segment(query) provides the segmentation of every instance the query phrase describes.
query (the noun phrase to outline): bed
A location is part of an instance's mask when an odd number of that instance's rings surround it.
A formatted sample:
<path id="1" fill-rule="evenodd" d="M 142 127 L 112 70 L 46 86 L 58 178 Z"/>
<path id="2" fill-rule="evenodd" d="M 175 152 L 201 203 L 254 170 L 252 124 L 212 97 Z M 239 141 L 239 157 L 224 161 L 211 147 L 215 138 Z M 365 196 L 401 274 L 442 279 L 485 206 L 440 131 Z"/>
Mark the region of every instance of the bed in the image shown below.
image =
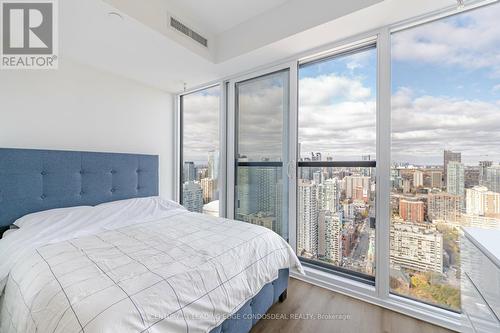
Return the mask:
<path id="1" fill-rule="evenodd" d="M 0 226 L 8 227 L 14 223 L 20 228 L 9 230 L 0 242 L 0 332 L 216 332 L 233 333 L 248 332 L 273 303 L 285 299 L 290 267 L 302 271 L 299 261 L 287 243 L 275 233 L 265 228 L 245 223 L 188 212 L 176 203 L 158 197 L 158 156 L 143 155 L 8 149 L 0 149 Z"/>

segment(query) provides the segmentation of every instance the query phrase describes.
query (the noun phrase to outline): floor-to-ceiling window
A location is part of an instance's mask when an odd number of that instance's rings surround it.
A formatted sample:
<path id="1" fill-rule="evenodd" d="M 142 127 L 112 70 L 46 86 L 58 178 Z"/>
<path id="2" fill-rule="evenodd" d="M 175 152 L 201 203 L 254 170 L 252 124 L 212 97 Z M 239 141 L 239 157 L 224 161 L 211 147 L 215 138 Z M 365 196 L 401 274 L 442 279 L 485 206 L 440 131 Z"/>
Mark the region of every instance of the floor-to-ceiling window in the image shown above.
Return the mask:
<path id="1" fill-rule="evenodd" d="M 500 5 L 494 4 L 395 32 L 391 35 L 389 28 L 380 30 L 377 34 L 338 48 L 327 56 L 316 56 L 226 81 L 228 89 L 228 130 L 227 197 L 219 197 L 228 204 L 228 217 L 268 227 L 286 238 L 311 272 L 319 271 L 332 286 L 347 277 L 373 285 L 362 284 L 368 298 L 415 309 L 429 316 L 455 318 L 460 310 L 460 267 L 459 236 L 462 225 L 500 229 L 500 107 L 500 36 L 496 31 L 496 18 L 500 13 Z M 219 98 L 215 93 L 204 91 L 181 96 L 185 140 L 191 130 L 193 145 L 183 145 L 185 183 L 200 192 L 202 178 L 191 167 L 203 170 L 206 152 L 217 151 L 217 147 L 197 149 L 214 142 L 206 138 L 209 121 L 202 119 L 203 126 L 189 129 L 188 122 L 196 123 L 200 116 L 208 118 L 209 102 Z M 197 108 L 188 108 L 188 98 L 202 99 Z M 214 120 L 212 129 L 217 132 L 219 120 Z M 190 109 L 193 119 L 187 119 Z"/>
<path id="2" fill-rule="evenodd" d="M 297 254 L 308 262 L 357 274 L 372 281 L 375 273 L 375 253 L 376 133 L 376 110 L 377 54 L 375 44 L 327 58 L 314 61 L 300 65 L 299 73 L 298 144 L 297 207 Z"/>
<path id="3" fill-rule="evenodd" d="M 209 88 L 184 95 L 180 97 L 181 130 L 181 179 L 180 189 L 182 205 L 191 211 L 219 216 L 220 182 L 221 155 L 220 148 L 220 86 L 214 86 Z"/>
<path id="4" fill-rule="evenodd" d="M 460 311 L 460 269 L 459 236 L 461 226 L 500 227 L 500 211 L 499 207 L 500 189 L 498 180 L 500 156 L 500 56 L 500 36 L 497 29 L 500 6 L 492 5 L 394 33 L 392 37 L 392 184 L 391 203 L 392 217 L 390 229 L 391 292 L 456 311 Z"/>
<path id="5" fill-rule="evenodd" d="M 288 180 L 283 162 L 287 160 L 287 117 L 289 110 L 289 70 L 284 70 L 235 83 L 235 125 L 236 129 L 235 142 L 235 180 L 234 215 L 236 219 L 268 227 L 287 239 L 288 222 L 287 215 L 288 210 L 287 199 Z"/>

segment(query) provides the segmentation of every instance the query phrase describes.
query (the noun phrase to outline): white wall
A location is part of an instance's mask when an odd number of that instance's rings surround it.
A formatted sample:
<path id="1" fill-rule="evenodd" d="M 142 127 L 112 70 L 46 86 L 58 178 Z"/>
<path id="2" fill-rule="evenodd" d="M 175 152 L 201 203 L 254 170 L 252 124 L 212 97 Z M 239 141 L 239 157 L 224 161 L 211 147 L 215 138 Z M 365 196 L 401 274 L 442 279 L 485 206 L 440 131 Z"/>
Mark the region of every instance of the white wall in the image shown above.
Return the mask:
<path id="1" fill-rule="evenodd" d="M 65 60 L 61 61 L 59 70 L 47 71 L 0 71 L 0 147 L 9 148 L 32 148 L 155 154 L 160 155 L 160 194 L 172 199 L 174 194 L 174 123 L 173 96 L 163 91 L 143 85 L 139 83 Z"/>

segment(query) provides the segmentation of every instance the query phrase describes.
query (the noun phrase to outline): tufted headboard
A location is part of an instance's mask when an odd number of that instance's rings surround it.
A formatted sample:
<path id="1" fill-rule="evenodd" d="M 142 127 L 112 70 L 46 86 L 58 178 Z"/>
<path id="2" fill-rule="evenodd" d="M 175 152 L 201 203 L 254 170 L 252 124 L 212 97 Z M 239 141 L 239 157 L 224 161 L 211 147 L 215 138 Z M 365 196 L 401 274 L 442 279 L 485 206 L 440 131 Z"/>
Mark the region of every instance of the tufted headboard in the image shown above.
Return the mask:
<path id="1" fill-rule="evenodd" d="M 106 202 L 138 197 L 157 196 L 159 186 L 158 163 L 158 156 L 129 154 L 20 149 L 8 149 L 0 148 L 0 228 L 10 225 L 17 219 L 27 214 L 49 209 L 83 205 L 94 205 Z"/>

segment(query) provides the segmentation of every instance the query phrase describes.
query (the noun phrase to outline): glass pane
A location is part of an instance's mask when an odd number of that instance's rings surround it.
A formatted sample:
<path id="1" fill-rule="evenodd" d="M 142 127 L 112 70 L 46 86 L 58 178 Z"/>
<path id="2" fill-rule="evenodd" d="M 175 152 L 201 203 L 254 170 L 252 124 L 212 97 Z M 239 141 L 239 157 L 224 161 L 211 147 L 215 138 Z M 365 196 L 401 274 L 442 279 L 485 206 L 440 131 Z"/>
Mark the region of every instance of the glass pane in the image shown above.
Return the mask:
<path id="1" fill-rule="evenodd" d="M 311 263 L 360 275 L 364 278 L 373 281 L 375 273 L 375 206 L 376 180 L 375 176 L 376 130 L 376 48 L 371 47 L 341 56 L 327 59 L 302 66 L 299 70 L 299 148 L 297 231 L 297 253 Z M 343 162 L 342 166 L 336 166 L 335 162 Z"/>
<path id="2" fill-rule="evenodd" d="M 493 5 L 467 12 L 393 34 L 392 39 L 393 70 L 392 105 L 392 208 L 390 258 L 392 292 L 456 311 L 460 311 L 460 226 L 472 226 L 482 228 L 500 228 L 500 211 L 497 206 L 487 204 L 500 198 L 499 178 L 500 146 L 500 57 L 500 36 L 497 31 L 500 6 Z"/>
<path id="3" fill-rule="evenodd" d="M 288 83 L 288 71 L 283 71 L 242 82 L 236 85 L 238 129 L 237 132 L 237 159 L 247 161 L 283 161 L 287 149 L 283 149 L 285 132 L 284 129 L 284 119 L 288 113 Z"/>
<path id="4" fill-rule="evenodd" d="M 182 204 L 190 211 L 219 216 L 219 172 L 220 168 L 219 129 L 220 87 L 216 86 L 186 95 L 181 97 L 182 127 L 182 156 L 183 160 L 182 177 Z"/>
<path id="5" fill-rule="evenodd" d="M 299 70 L 299 157 L 306 161 L 324 160 L 329 161 L 345 161 L 376 160 L 376 105 L 377 59 L 375 47 L 360 52 L 301 66 Z"/>
<path id="6" fill-rule="evenodd" d="M 287 240 L 288 234 L 287 224 L 288 200 L 288 183 L 282 161 L 287 160 L 287 133 L 285 127 L 289 106 L 289 71 L 285 70 L 236 84 L 237 116 L 236 172 L 235 215 L 236 219 L 264 226 L 275 231 Z"/>
<path id="7" fill-rule="evenodd" d="M 375 275 L 375 168 L 362 168 L 356 167 L 346 168 L 326 167 L 322 168 L 300 167 L 298 183 L 298 215 L 297 238 L 297 252 L 300 257 L 312 260 L 322 264 L 330 265 L 371 276 Z"/>

